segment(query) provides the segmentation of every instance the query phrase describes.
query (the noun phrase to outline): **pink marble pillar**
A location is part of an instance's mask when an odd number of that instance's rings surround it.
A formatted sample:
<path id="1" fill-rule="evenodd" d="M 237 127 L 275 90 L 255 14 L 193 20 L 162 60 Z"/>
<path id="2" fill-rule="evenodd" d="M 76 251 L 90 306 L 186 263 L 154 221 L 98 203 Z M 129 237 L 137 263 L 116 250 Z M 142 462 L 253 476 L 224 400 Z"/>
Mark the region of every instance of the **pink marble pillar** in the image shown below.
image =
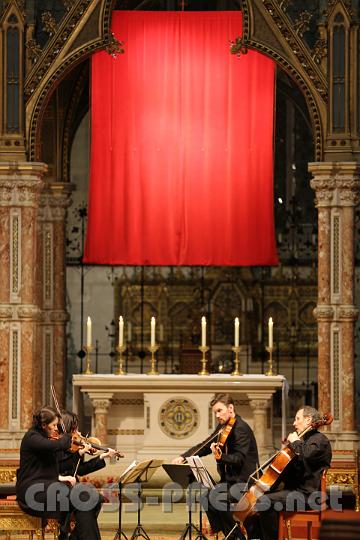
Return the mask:
<path id="1" fill-rule="evenodd" d="M 42 177 L 46 170 L 45 164 L 22 162 L 1 162 L 0 168 L 0 284 L 0 379 L 7 384 L 2 385 L 3 391 L 0 396 L 0 427 L 10 432 L 0 435 L 0 439 L 8 440 L 0 444 L 16 444 L 21 430 L 29 426 L 35 406 L 34 395 L 34 387 L 37 383 L 37 376 L 40 369 L 36 352 L 37 328 L 40 317 L 40 309 L 36 292 L 36 275 L 37 271 L 36 242 L 37 217 L 39 195 L 43 187 Z"/>
<path id="2" fill-rule="evenodd" d="M 333 190 L 326 177 L 324 178 L 322 174 L 318 175 L 317 170 L 317 164 L 311 164 L 310 170 L 313 174 L 314 178 L 311 182 L 312 187 L 316 193 L 316 205 L 318 209 L 318 303 L 316 308 L 314 314 L 318 322 L 318 394 L 319 410 L 328 412 L 331 408 L 331 388 L 329 374 L 331 370 L 330 358 L 331 356 L 331 341 L 330 326 L 334 315 L 334 311 L 331 305 L 331 206 L 333 195 Z"/>
<path id="3" fill-rule="evenodd" d="M 53 182 L 48 185 L 44 199 L 45 213 L 42 222 L 44 273 L 42 297 L 43 296 L 43 308 L 46 314 L 47 323 L 43 328 L 44 333 L 51 336 L 52 349 L 49 356 L 52 360 L 52 382 L 55 387 L 60 404 L 64 404 L 65 396 L 66 350 L 66 325 L 69 318 L 66 309 L 66 249 L 65 242 L 66 212 L 71 200 L 70 195 L 73 187 L 67 183 Z"/>
<path id="4" fill-rule="evenodd" d="M 342 210 L 342 246 L 341 261 L 341 305 L 339 308 L 339 321 L 342 328 L 341 351 L 341 402 L 342 408 L 341 429 L 346 432 L 351 432 L 355 430 L 355 385 L 354 342 L 354 329 L 359 310 L 354 305 L 355 294 L 354 285 L 354 227 L 355 207 L 359 198 L 358 186 L 356 182 L 356 174 L 350 174 L 349 178 L 349 171 L 343 171 L 346 173 L 338 181 L 339 196 Z M 360 180 L 360 169 L 357 175 L 357 180 Z"/>
<path id="5" fill-rule="evenodd" d="M 89 394 L 94 410 L 93 421 L 93 425 L 95 432 L 95 436 L 100 439 L 102 445 L 106 445 L 107 441 L 108 417 L 108 412 L 111 402 L 112 394 L 99 396 L 93 395 L 90 392 Z"/>
<path id="6" fill-rule="evenodd" d="M 355 162 L 310 163 L 309 168 L 314 177 L 310 184 L 316 192 L 316 201 L 319 212 L 318 295 L 318 305 L 314 312 L 318 322 L 319 356 L 318 361 L 319 408 L 323 413 L 330 409 L 334 416 L 334 422 L 331 428 L 335 448 L 354 449 L 358 442 L 358 436 L 355 431 L 354 414 L 355 409 L 354 376 L 354 325 L 358 315 L 358 310 L 354 304 L 355 295 L 354 284 L 354 225 L 355 207 L 359 200 L 360 186 L 360 166 Z"/>

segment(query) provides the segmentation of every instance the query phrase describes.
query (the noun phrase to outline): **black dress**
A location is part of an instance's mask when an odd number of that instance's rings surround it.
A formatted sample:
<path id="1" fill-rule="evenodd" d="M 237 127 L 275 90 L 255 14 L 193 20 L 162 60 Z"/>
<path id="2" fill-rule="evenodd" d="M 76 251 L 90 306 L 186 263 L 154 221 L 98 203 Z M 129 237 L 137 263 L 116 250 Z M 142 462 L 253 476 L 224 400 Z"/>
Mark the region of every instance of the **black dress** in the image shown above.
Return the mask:
<path id="1" fill-rule="evenodd" d="M 59 540 L 67 538 L 70 524 L 71 512 L 75 517 L 75 527 L 70 536 L 71 540 L 100 540 L 101 538 L 97 520 L 98 515 L 101 509 L 103 498 L 94 487 L 89 484 L 78 483 L 74 489 L 79 489 L 79 496 L 71 497 L 74 502 L 69 513 L 63 515 L 60 521 L 60 533 Z M 97 457 L 87 461 L 77 453 L 72 453 L 68 451 L 60 450 L 57 455 L 60 474 L 73 476 L 76 470 L 77 476 L 83 476 L 104 468 L 106 464 L 104 460 Z M 88 501 L 89 508 L 85 509 L 75 503 L 80 500 Z"/>
<path id="2" fill-rule="evenodd" d="M 54 491 L 56 491 L 56 485 L 62 484 L 60 488 L 64 487 L 64 483 L 59 483 L 58 477 L 59 473 L 58 464 L 56 454 L 58 450 L 70 448 L 71 440 L 70 435 L 65 435 L 61 438 L 57 440 L 48 439 L 44 431 L 33 427 L 29 429 L 22 439 L 20 450 L 20 465 L 17 471 L 16 493 L 18 503 L 22 510 L 27 513 L 34 516 L 43 517 L 59 518 L 59 508 L 56 502 L 56 492 L 54 500 Z"/>

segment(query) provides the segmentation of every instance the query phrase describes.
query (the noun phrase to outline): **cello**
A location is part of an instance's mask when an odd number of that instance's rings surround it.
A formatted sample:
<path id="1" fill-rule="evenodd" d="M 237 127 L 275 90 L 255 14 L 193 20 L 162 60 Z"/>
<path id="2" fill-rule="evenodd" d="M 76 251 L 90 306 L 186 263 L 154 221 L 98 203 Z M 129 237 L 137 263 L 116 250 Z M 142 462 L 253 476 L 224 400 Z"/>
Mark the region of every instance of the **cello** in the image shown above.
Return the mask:
<path id="1" fill-rule="evenodd" d="M 258 478 L 251 477 L 254 482 L 252 486 L 246 491 L 236 505 L 233 517 L 238 524 L 246 539 L 247 533 L 244 524 L 245 520 L 256 513 L 255 507 L 257 500 L 267 492 L 269 492 L 276 483 L 289 464 L 297 455 L 288 442 L 284 447 L 275 454 L 264 464 L 259 469 L 267 467 L 262 475 Z M 322 426 L 331 424 L 333 420 L 332 414 L 326 413 L 318 420 L 313 422 L 303 431 L 298 435 L 300 439 L 307 433 L 312 430 L 317 429 Z"/>

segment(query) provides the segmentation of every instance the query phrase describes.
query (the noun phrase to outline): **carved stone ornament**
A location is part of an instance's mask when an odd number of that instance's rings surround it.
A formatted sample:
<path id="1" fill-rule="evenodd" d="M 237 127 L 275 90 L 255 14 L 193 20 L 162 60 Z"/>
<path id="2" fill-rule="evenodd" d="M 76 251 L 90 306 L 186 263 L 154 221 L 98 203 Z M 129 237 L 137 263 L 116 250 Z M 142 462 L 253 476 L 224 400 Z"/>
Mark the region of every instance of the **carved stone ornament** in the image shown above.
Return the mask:
<path id="1" fill-rule="evenodd" d="M 324 59 L 327 55 L 327 42 L 325 39 L 319 38 L 316 42 L 312 50 L 312 56 L 316 64 L 321 64 L 323 57 Z"/>
<path id="2" fill-rule="evenodd" d="M 330 321 L 333 319 L 334 315 L 334 308 L 328 305 L 319 305 L 314 309 L 313 314 L 314 312 L 314 317 L 319 321 Z"/>
<path id="3" fill-rule="evenodd" d="M 22 319 L 26 319 L 39 320 L 40 316 L 41 316 L 41 312 L 40 308 L 34 305 L 23 305 L 18 307 L 17 313 L 19 318 Z"/>
<path id="4" fill-rule="evenodd" d="M 176 439 L 183 439 L 191 435 L 197 429 L 199 420 L 199 413 L 197 407 L 191 400 L 181 397 L 168 399 L 160 408 L 158 420 L 161 429 L 168 437 Z"/>
<path id="5" fill-rule="evenodd" d="M 116 58 L 120 54 L 124 54 L 125 52 L 124 46 L 124 42 L 117 39 L 113 33 L 110 33 L 110 36 L 108 45 L 106 46 L 106 50 L 108 54 L 114 58 Z"/>
<path id="6" fill-rule="evenodd" d="M 267 399 L 250 399 L 249 402 L 250 408 L 255 412 L 266 412 L 269 402 Z"/>
<path id="7" fill-rule="evenodd" d="M 26 43 L 26 49 L 28 58 L 31 64 L 32 63 L 36 63 L 40 56 L 42 51 L 40 46 L 35 39 L 31 38 Z"/>
<path id="8" fill-rule="evenodd" d="M 351 306 L 341 306 L 338 311 L 338 315 L 340 319 L 345 320 L 343 319 L 350 321 L 356 321 L 358 317 L 359 313 L 359 309 L 354 306 L 349 305 Z"/>
<path id="9" fill-rule="evenodd" d="M 303 37 L 304 32 L 308 31 L 310 27 L 310 22 L 313 15 L 309 12 L 307 11 L 303 11 L 295 21 L 294 24 L 294 28 L 300 37 Z"/>
<path id="10" fill-rule="evenodd" d="M 14 308 L 10 306 L 1 306 L 0 304 L 0 319 L 9 319 L 13 318 L 13 310 Z"/>
<path id="11" fill-rule="evenodd" d="M 51 36 L 55 33 L 57 29 L 57 25 L 56 21 L 54 17 L 50 11 L 44 11 L 41 18 L 43 25 L 42 30 L 47 33 Z"/>
<path id="12" fill-rule="evenodd" d="M 69 321 L 70 319 L 70 314 L 63 310 L 51 310 L 49 314 L 49 320 L 52 322 L 65 323 Z"/>
<path id="13" fill-rule="evenodd" d="M 94 408 L 95 414 L 107 414 L 108 412 L 109 407 L 111 403 L 111 399 L 103 398 L 92 398 L 91 401 Z"/>
<path id="14" fill-rule="evenodd" d="M 12 180 L 4 180 L 0 179 L 0 206 L 12 206 L 16 205 L 25 206 L 38 206 L 39 192 L 43 185 L 43 181 L 39 179 L 29 180 L 16 179 Z"/>

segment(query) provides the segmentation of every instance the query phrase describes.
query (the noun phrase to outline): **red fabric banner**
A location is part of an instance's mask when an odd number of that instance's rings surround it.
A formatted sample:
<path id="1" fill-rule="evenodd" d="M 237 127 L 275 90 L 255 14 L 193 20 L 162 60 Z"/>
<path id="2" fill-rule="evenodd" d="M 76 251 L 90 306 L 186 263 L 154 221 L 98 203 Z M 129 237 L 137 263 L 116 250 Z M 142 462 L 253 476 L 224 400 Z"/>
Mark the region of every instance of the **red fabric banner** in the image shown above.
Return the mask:
<path id="1" fill-rule="evenodd" d="M 239 58 L 229 53 L 229 42 L 241 34 L 242 22 L 241 12 L 166 12 L 122 11 L 113 13 L 112 29 L 118 39 L 125 42 L 125 54 L 113 58 L 104 51 L 92 57 L 91 158 L 88 226 L 84 261 L 88 263 L 133 265 L 277 265 L 273 217 L 273 121 L 275 65 L 269 58 L 253 51 Z"/>

